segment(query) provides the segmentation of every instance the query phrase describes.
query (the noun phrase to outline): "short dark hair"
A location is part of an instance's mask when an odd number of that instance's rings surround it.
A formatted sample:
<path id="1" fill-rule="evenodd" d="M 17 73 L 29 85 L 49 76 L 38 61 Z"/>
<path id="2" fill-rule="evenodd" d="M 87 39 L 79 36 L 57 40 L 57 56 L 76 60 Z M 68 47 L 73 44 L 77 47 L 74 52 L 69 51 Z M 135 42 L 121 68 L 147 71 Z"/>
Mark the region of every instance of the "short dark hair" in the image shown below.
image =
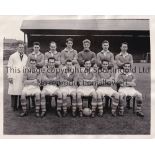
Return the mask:
<path id="1" fill-rule="evenodd" d="M 30 62 L 33 61 L 37 62 L 37 60 L 33 58 L 32 59 L 31 57 Z"/>
<path id="2" fill-rule="evenodd" d="M 33 46 L 37 45 L 40 46 L 40 43 L 38 42 L 33 42 Z"/>
<path id="3" fill-rule="evenodd" d="M 53 57 L 49 57 L 48 60 L 49 63 L 49 60 L 54 60 L 55 61 L 57 60 Z"/>
<path id="4" fill-rule="evenodd" d="M 72 62 L 72 60 L 68 59 L 66 61 L 66 65 L 67 63 L 68 62 Z"/>
<path id="5" fill-rule="evenodd" d="M 127 42 L 123 42 L 122 41 L 121 46 L 124 44 L 126 44 L 128 47 L 128 43 Z"/>
<path id="6" fill-rule="evenodd" d="M 130 68 L 131 67 L 131 63 L 129 62 L 127 62 L 122 65 L 125 66 L 126 64 L 130 64 Z"/>
<path id="7" fill-rule="evenodd" d="M 90 60 L 86 60 L 85 59 L 84 64 L 88 61 L 90 61 L 91 65 L 92 64 Z"/>
<path id="8" fill-rule="evenodd" d="M 57 45 L 56 42 L 52 41 L 51 40 L 50 45 L 53 44 Z"/>
<path id="9" fill-rule="evenodd" d="M 109 44 L 109 41 L 108 40 L 104 40 L 102 43 L 102 44 L 107 43 Z"/>
<path id="10" fill-rule="evenodd" d="M 73 39 L 71 38 L 67 38 L 66 41 L 67 44 L 69 41 L 73 42 Z"/>
<path id="11" fill-rule="evenodd" d="M 105 61 L 109 63 L 109 61 L 105 59 L 104 59 L 100 62 L 103 63 Z"/>

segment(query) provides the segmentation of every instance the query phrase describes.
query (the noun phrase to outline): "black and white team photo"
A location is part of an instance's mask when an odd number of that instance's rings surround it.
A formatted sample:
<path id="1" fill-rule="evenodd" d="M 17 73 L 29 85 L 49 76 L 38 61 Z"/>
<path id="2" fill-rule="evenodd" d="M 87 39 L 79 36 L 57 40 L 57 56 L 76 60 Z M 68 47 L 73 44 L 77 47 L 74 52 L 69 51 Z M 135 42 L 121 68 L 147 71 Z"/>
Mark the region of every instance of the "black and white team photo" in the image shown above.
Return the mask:
<path id="1" fill-rule="evenodd" d="M 12 38 L 5 37 L 3 40 L 3 68 L 4 86 L 3 105 L 4 115 L 3 134 L 6 135 L 149 135 L 151 127 L 151 80 L 150 57 L 150 38 L 149 19 L 69 19 L 66 15 L 66 19 L 32 20 L 23 19 L 20 24 L 17 30 L 21 34 L 21 38 L 16 37 Z"/>

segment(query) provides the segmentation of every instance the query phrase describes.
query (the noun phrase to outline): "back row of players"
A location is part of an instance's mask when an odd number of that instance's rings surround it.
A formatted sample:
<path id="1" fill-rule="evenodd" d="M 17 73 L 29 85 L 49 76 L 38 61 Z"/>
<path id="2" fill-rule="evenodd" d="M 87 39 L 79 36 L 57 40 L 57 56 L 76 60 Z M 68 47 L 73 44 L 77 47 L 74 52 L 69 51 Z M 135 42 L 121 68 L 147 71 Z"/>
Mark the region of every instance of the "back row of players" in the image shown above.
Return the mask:
<path id="1" fill-rule="evenodd" d="M 50 45 L 50 51 L 46 52 L 45 55 L 39 51 L 40 49 L 40 43 L 38 42 L 34 42 L 33 46 L 33 50 L 35 50 L 28 56 L 29 60 L 32 58 L 37 60 L 37 67 L 42 67 L 48 63 L 48 58 L 53 57 L 55 58 L 57 66 L 58 65 L 65 65 L 66 60 L 72 60 L 73 64 L 74 65 L 78 64 L 76 65 L 84 66 L 85 59 L 86 60 L 90 60 L 90 61 L 92 65 L 96 64 L 99 66 L 101 65 L 101 61 L 103 60 L 107 60 L 109 61 L 109 65 L 112 66 L 116 63 L 117 66 L 120 67 L 126 62 L 133 64 L 133 60 L 132 55 L 127 52 L 128 48 L 128 43 L 124 42 L 122 43 L 121 47 L 121 51 L 115 58 L 115 62 L 113 53 L 109 51 L 109 43 L 106 39 L 102 42 L 102 46 L 103 50 L 96 55 L 95 53 L 90 50 L 91 42 L 91 41 L 87 39 L 83 40 L 83 51 L 82 51 L 78 53 L 77 52 L 76 50 L 72 48 L 73 44 L 73 40 L 72 38 L 68 38 L 66 41 L 66 48 L 60 52 L 57 52 L 56 47 L 57 49 L 57 46 L 55 42 L 51 42 Z"/>
<path id="2" fill-rule="evenodd" d="M 128 48 L 128 44 L 125 42 L 121 44 L 121 51 L 118 55 L 117 54 L 114 61 L 114 55 L 108 50 L 109 46 L 109 42 L 107 40 L 103 41 L 102 46 L 103 50 L 97 54 L 97 58 L 95 53 L 90 50 L 90 46 L 91 44 L 90 40 L 86 39 L 83 42 L 84 50 L 78 53 L 72 48 L 73 44 L 73 40 L 69 37 L 66 41 L 66 47 L 61 53 L 56 51 L 56 43 L 51 41 L 50 46 L 50 51 L 45 53 L 45 55 L 40 52 L 40 45 L 38 42 L 34 42 L 33 47 L 33 51 L 28 57 L 27 67 L 30 71 L 25 72 L 23 82 L 24 82 L 24 86 L 21 97 L 21 103 L 23 112 L 19 116 L 27 116 L 28 112 L 27 106 L 26 97 L 34 95 L 35 97 L 35 109 L 37 117 L 44 117 L 46 113 L 46 105 L 45 96 L 57 96 L 57 114 L 59 117 L 67 115 L 67 96 L 70 96 L 72 101 L 72 115 L 75 117 L 78 113 L 81 118 L 83 115 L 82 111 L 83 109 L 82 97 L 87 96 L 92 96 L 91 108 L 92 112 L 92 117 L 96 117 L 95 116 L 97 110 L 99 116 L 103 116 L 104 107 L 105 101 L 105 96 L 110 97 L 112 101 L 111 110 L 112 116 L 116 116 L 116 110 L 118 107 L 118 115 L 123 116 L 124 112 L 124 107 L 126 100 L 127 96 L 135 97 L 137 105 L 136 108 L 136 112 L 137 116 L 143 117 L 144 115 L 141 110 L 142 102 L 142 94 L 134 88 L 136 85 L 134 76 L 131 72 L 131 68 L 133 64 L 133 60 L 132 55 L 127 52 Z M 119 68 L 122 70 L 120 73 L 116 72 L 116 74 L 110 70 L 113 68 Z M 120 87 L 118 91 L 115 90 L 113 86 L 119 84 Z M 40 89 L 40 84 L 43 85 L 43 89 Z M 81 67 L 83 68 L 79 70 L 74 70 Z"/>

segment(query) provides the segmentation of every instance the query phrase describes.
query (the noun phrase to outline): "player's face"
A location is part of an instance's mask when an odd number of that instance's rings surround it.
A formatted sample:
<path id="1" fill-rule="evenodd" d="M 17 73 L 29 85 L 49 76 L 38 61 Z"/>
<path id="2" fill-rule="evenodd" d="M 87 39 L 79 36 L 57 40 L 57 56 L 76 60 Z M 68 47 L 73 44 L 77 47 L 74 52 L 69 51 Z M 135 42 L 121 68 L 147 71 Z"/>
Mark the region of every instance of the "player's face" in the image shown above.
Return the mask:
<path id="1" fill-rule="evenodd" d="M 122 44 L 121 49 L 121 51 L 126 52 L 127 52 L 128 48 L 128 45 L 126 44 Z"/>
<path id="2" fill-rule="evenodd" d="M 72 67 L 72 62 L 67 62 L 66 65 L 67 69 L 71 69 Z"/>
<path id="3" fill-rule="evenodd" d="M 36 66 L 36 61 L 30 61 L 30 66 L 31 68 L 35 68 Z"/>
<path id="4" fill-rule="evenodd" d="M 90 43 L 87 42 L 83 44 L 84 50 L 89 50 L 90 46 Z"/>
<path id="5" fill-rule="evenodd" d="M 50 43 L 50 49 L 51 51 L 55 51 L 56 49 L 56 44 L 52 43 L 51 45 Z"/>
<path id="6" fill-rule="evenodd" d="M 103 43 L 102 46 L 103 50 L 106 51 L 109 49 L 109 43 Z"/>
<path id="7" fill-rule="evenodd" d="M 48 61 L 49 66 L 54 67 L 55 65 L 55 60 L 53 59 L 49 59 L 49 63 Z"/>
<path id="8" fill-rule="evenodd" d="M 102 63 L 102 67 L 103 69 L 107 69 L 108 67 L 108 62 L 107 61 L 103 61 Z"/>
<path id="9" fill-rule="evenodd" d="M 24 53 L 24 45 L 23 44 L 19 44 L 18 47 L 18 52 L 22 54 Z"/>
<path id="10" fill-rule="evenodd" d="M 73 44 L 73 42 L 72 41 L 68 41 L 66 44 L 66 45 L 68 48 L 72 48 Z"/>
<path id="11" fill-rule="evenodd" d="M 86 61 L 85 64 L 85 68 L 88 69 L 91 67 L 91 62 L 90 61 Z"/>
<path id="12" fill-rule="evenodd" d="M 131 67 L 131 65 L 129 64 L 125 64 L 123 68 L 124 68 L 124 72 L 127 73 L 130 71 Z"/>
<path id="13" fill-rule="evenodd" d="M 40 48 L 40 46 L 38 45 L 34 45 L 33 48 L 34 52 L 39 52 Z"/>

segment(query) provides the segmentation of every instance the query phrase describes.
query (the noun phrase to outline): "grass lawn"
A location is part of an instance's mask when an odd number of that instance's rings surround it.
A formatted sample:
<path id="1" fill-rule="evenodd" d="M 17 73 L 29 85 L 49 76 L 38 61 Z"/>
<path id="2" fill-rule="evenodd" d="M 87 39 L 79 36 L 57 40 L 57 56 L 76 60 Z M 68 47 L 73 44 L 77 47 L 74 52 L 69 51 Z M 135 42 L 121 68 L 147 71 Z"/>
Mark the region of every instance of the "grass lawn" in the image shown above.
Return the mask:
<path id="1" fill-rule="evenodd" d="M 19 112 L 13 112 L 11 108 L 10 97 L 7 93 L 8 87 L 8 82 L 6 74 L 6 66 L 7 62 L 4 62 L 4 135 L 24 135 L 22 134 L 30 135 L 46 135 L 51 134 L 49 135 L 66 134 L 97 134 L 101 135 L 112 134 L 127 134 L 131 135 L 136 134 L 150 134 L 150 73 L 138 73 L 139 69 L 150 67 L 150 64 L 136 64 L 137 70 L 136 76 L 138 80 L 137 81 L 137 89 L 143 93 L 143 111 L 145 116 L 144 118 L 140 118 L 133 114 L 132 110 L 125 110 L 124 117 L 112 117 L 110 113 L 106 113 L 102 118 L 97 117 L 93 118 L 87 117 L 80 118 L 78 117 L 74 118 L 69 115 L 64 118 L 58 118 L 55 114 L 54 109 L 48 112 L 44 119 L 34 117 L 34 113 L 30 113 L 28 117 L 22 118 L 18 117 Z"/>

